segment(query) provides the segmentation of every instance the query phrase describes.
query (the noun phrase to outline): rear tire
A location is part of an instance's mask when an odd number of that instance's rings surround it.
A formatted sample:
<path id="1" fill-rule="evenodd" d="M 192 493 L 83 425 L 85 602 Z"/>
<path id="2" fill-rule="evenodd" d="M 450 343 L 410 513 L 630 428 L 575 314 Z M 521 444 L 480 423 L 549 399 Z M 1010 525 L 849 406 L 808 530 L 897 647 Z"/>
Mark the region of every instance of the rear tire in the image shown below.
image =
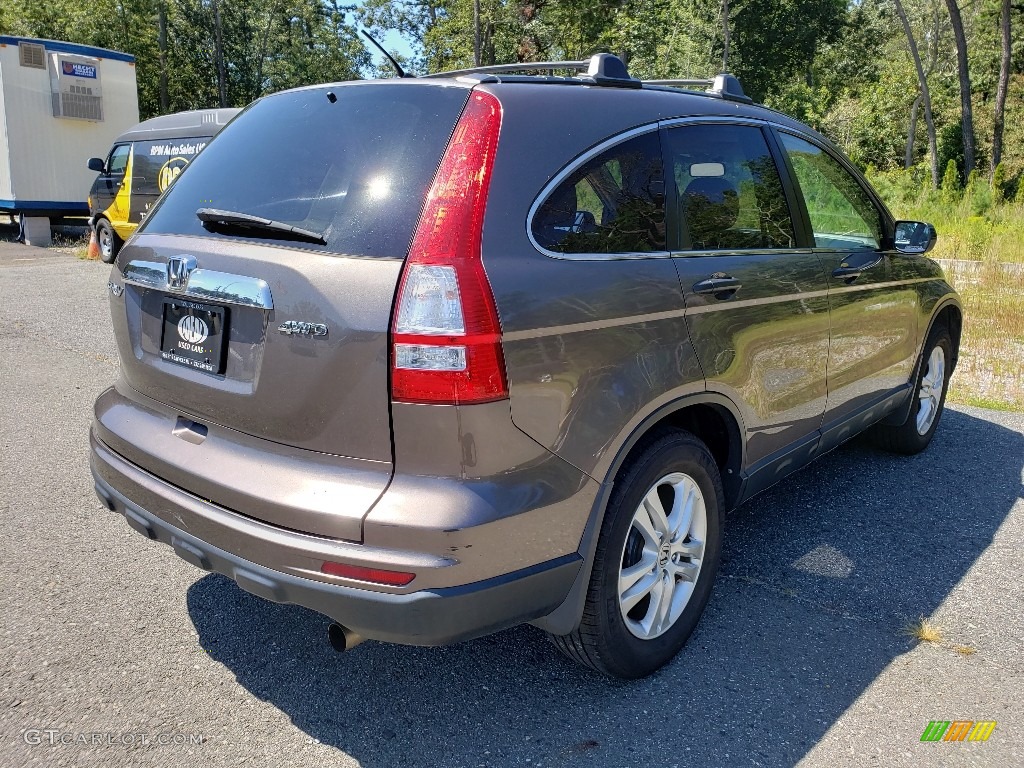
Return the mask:
<path id="1" fill-rule="evenodd" d="M 119 250 L 122 246 L 123 242 L 106 219 L 100 219 L 95 223 L 95 228 L 99 250 L 101 260 L 105 263 L 113 263 Z"/>
<path id="2" fill-rule="evenodd" d="M 906 420 L 898 426 L 880 424 L 875 426 L 870 433 L 871 441 L 885 450 L 904 455 L 913 455 L 921 452 L 928 446 L 938 426 L 943 410 L 952 368 L 952 343 L 948 330 L 942 325 L 932 330 L 922 352 L 922 357 L 912 396 L 914 399 Z"/>
<path id="3" fill-rule="evenodd" d="M 571 634 L 550 638 L 567 657 L 606 675 L 627 679 L 642 678 L 664 665 L 679 652 L 695 628 L 708 601 L 720 560 L 724 510 L 724 496 L 718 467 L 704 444 L 688 432 L 675 432 L 655 440 L 619 474 L 604 518 L 581 622 Z"/>

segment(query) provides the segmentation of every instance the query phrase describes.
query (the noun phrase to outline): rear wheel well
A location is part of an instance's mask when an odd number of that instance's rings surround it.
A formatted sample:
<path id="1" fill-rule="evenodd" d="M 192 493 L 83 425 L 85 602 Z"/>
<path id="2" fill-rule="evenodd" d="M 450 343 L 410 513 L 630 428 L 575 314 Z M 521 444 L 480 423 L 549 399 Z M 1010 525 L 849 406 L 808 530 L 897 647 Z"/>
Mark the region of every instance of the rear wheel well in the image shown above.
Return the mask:
<path id="1" fill-rule="evenodd" d="M 736 419 L 728 409 L 717 404 L 700 403 L 686 406 L 666 415 L 647 429 L 643 436 L 630 450 L 622 465 L 626 467 L 652 442 L 663 436 L 666 432 L 682 430 L 691 433 L 706 445 L 720 471 L 727 509 L 731 509 L 738 499 L 741 484 L 740 471 L 742 460 L 742 445 L 740 429 Z"/>

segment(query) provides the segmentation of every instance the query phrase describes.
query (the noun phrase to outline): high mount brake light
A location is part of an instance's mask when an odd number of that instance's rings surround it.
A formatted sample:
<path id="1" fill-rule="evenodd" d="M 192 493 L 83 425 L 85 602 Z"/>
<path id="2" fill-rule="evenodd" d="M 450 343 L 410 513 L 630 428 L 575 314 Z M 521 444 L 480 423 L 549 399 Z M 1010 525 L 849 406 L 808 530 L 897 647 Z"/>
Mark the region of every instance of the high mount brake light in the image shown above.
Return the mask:
<path id="1" fill-rule="evenodd" d="M 509 397 L 501 341 L 501 330 L 494 298 L 481 261 L 482 224 L 501 121 L 501 108 L 497 98 L 485 92 L 473 92 L 454 130 L 429 193 L 404 268 L 392 323 L 392 399 L 396 401 L 438 404 L 463 404 L 489 402 Z"/>

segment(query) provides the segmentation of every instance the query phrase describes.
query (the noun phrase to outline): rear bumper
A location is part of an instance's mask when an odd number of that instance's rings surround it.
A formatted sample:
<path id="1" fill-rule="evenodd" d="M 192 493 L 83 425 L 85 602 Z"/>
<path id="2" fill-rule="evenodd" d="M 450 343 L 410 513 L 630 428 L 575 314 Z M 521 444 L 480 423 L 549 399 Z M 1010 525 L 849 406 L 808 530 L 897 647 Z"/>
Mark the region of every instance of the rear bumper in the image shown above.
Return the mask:
<path id="1" fill-rule="evenodd" d="M 123 515 L 131 527 L 148 538 L 170 545 L 180 557 L 201 569 L 226 575 L 251 594 L 274 602 L 301 605 L 325 615 L 365 637 L 394 643 L 433 646 L 469 639 L 547 615 L 565 599 L 581 567 L 581 556 L 574 552 L 541 563 L 465 585 L 400 592 L 381 591 L 325 581 L 331 578 L 311 569 L 315 563 L 330 559 L 371 563 L 394 569 L 404 562 L 409 570 L 430 569 L 456 564 L 434 556 L 417 553 L 398 553 L 289 531 L 227 511 L 164 482 L 122 458 L 91 435 L 91 464 L 97 495 L 106 507 Z M 274 551 L 273 563 L 282 552 L 296 552 L 296 565 L 290 574 L 258 564 L 261 551 Z M 209 542 L 229 542 L 233 552 Z M 311 577 L 302 577 L 304 563 Z"/>

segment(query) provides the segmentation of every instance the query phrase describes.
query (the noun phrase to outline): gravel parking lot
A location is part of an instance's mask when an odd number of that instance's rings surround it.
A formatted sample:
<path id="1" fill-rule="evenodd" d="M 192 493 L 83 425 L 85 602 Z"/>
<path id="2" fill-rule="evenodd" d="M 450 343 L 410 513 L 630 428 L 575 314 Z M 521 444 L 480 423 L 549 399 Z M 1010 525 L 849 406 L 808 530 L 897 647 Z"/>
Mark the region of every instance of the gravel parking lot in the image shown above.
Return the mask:
<path id="1" fill-rule="evenodd" d="M 892 457 L 855 440 L 730 515 L 721 575 L 706 616 L 681 657 L 650 679 L 628 684 L 608 681 L 563 659 L 537 630 L 526 626 L 442 650 L 365 643 L 340 656 L 326 644 L 327 619 L 301 608 L 263 603 L 222 577 L 197 571 L 164 546 L 145 540 L 95 500 L 88 465 L 87 436 L 93 400 L 117 375 L 105 290 L 109 266 L 63 254 L 0 242 L 0 544 L 4 619 L 0 668 L 0 764 L 100 766 L 525 766 L 1024 765 L 1024 500 L 1024 415 L 957 407 L 947 411 L 930 451 L 915 458 Z M 985 743 L 921 743 L 922 732 L 930 720 L 995 720 L 999 724 Z M 902 629 L 925 616 L 944 630 L 940 643 L 916 644 Z"/>

